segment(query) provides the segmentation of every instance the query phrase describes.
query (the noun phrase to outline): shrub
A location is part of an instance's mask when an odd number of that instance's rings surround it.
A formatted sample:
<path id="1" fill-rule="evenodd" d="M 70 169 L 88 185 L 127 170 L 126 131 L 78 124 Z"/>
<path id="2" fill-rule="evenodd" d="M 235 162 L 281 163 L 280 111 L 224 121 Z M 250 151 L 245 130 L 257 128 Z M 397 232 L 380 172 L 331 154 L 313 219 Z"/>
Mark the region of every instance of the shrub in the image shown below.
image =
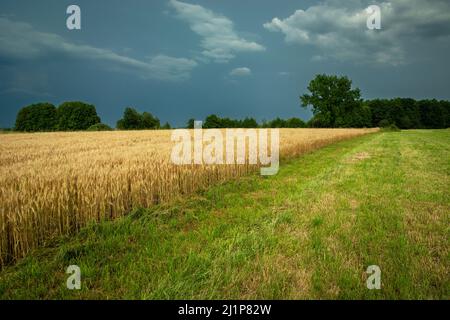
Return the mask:
<path id="1" fill-rule="evenodd" d="M 390 126 L 391 124 L 392 126 L 392 122 L 388 121 L 390 120 L 384 119 L 380 121 L 379 120 L 378 126 L 381 128 L 386 128 Z"/>
<path id="2" fill-rule="evenodd" d="M 93 125 L 88 128 L 87 131 L 112 131 L 113 129 L 109 126 L 105 124 L 101 123 L 99 123 L 94 125 Z"/>
<path id="3" fill-rule="evenodd" d="M 394 124 L 393 124 L 388 125 L 390 126 L 382 127 L 380 131 L 387 132 L 391 132 L 402 131 Z"/>

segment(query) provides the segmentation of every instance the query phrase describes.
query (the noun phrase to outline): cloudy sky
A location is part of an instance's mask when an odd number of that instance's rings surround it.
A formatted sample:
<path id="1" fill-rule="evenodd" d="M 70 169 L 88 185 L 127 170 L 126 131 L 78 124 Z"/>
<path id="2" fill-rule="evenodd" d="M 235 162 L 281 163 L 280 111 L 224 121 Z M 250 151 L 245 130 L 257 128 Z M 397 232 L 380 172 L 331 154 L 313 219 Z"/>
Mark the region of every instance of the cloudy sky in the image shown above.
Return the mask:
<path id="1" fill-rule="evenodd" d="M 103 122 L 114 125 L 127 105 L 142 111 L 148 111 L 173 125 L 183 126 L 188 118 L 202 119 L 210 113 L 237 118 L 252 116 L 258 120 L 294 116 L 309 119 L 310 113 L 300 107 L 298 96 L 305 92 L 308 82 L 318 73 L 348 75 L 361 90 L 364 98 L 398 97 L 450 99 L 450 0 L 395 0 L 384 2 L 357 0 L 338 1 L 246 0 L 131 0 L 126 2 L 117 0 L 39 0 L 1 0 L 0 5 L 0 127 L 12 127 L 18 110 L 23 106 L 45 100 L 57 105 L 63 101 L 80 100 L 95 104 Z M 71 3 L 81 7 L 81 30 L 68 30 L 66 26 L 66 9 Z M 368 30 L 366 23 L 369 14 L 365 10 L 370 4 L 381 7 L 381 30 Z"/>

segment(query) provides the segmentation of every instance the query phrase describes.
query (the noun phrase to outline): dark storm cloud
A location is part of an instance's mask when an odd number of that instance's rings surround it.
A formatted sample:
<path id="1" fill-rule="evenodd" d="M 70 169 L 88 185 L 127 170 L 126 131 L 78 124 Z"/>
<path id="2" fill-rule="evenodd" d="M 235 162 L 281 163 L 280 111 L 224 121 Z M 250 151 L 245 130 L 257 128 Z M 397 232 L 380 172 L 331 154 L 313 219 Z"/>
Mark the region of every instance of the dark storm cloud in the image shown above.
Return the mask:
<path id="1" fill-rule="evenodd" d="M 84 59 L 94 60 L 105 64 L 109 70 L 129 72 L 135 73 L 143 78 L 153 78 L 161 80 L 187 80 L 190 76 L 190 71 L 197 66 L 196 62 L 190 59 L 170 57 L 165 55 L 158 55 L 142 61 L 118 54 L 110 50 L 95 47 L 90 45 L 76 44 L 69 42 L 59 35 L 37 31 L 33 26 L 27 23 L 13 21 L 6 18 L 0 18 L 0 56 L 5 61 L 39 60 L 57 56 L 61 58 Z"/>
<path id="2" fill-rule="evenodd" d="M 351 78 L 355 86 L 361 87 L 364 98 L 404 96 L 419 98 L 450 99 L 449 83 L 450 25 L 450 1 L 397 0 L 376 2 L 359 0 L 338 1 L 256 0 L 239 1 L 177 0 L 135 0 L 127 4 L 118 0 L 77 0 L 82 16 L 82 30 L 69 32 L 65 25 L 67 1 L 43 1 L 1 0 L 0 5 L 0 126 L 12 126 L 18 110 L 25 105 L 41 101 L 48 101 L 56 104 L 68 100 L 82 100 L 95 104 L 103 121 L 113 126 L 127 105 L 153 113 L 162 120 L 181 127 L 190 117 L 200 119 L 213 112 L 221 116 L 241 118 L 251 116 L 259 120 L 280 117 L 310 117 L 310 112 L 301 108 L 298 97 L 305 92 L 308 83 L 317 73 L 344 74 Z M 382 10 L 382 30 L 368 30 L 366 26 L 367 13 L 363 10 L 370 4 L 378 4 Z"/>

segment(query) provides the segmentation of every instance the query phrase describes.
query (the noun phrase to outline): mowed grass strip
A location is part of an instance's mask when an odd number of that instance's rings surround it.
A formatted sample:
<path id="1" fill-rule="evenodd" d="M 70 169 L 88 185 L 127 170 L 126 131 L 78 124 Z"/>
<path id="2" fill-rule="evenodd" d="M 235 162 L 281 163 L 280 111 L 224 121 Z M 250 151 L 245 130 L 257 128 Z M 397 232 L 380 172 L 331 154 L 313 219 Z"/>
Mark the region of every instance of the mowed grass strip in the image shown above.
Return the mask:
<path id="1" fill-rule="evenodd" d="M 4 299 L 17 298 L 60 298 L 69 299 L 90 298 L 171 299 L 309 299 L 317 298 L 364 299 L 382 299 L 449 298 L 449 218 L 450 206 L 449 183 L 450 165 L 450 130 L 416 130 L 373 134 L 334 144 L 282 165 L 278 175 L 267 178 L 255 175 L 219 185 L 194 197 L 149 209 L 136 210 L 130 215 L 117 220 L 88 226 L 75 236 L 61 239 L 50 247 L 38 249 L 15 266 L 5 268 L 0 274 L 0 297 Z M 73 263 L 81 267 L 82 274 L 82 290 L 67 290 L 65 268 Z M 366 289 L 366 267 L 373 264 L 380 266 L 382 273 L 382 290 Z"/>

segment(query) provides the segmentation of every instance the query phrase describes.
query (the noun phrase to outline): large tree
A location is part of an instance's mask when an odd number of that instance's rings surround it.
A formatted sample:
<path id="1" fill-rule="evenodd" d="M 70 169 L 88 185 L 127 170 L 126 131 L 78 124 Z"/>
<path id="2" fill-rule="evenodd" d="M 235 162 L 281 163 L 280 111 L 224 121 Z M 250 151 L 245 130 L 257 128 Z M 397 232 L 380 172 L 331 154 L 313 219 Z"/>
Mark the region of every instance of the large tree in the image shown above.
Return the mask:
<path id="1" fill-rule="evenodd" d="M 23 108 L 19 111 L 16 120 L 15 126 L 15 130 L 20 131 L 27 131 L 31 132 L 36 131 L 51 131 L 55 130 L 57 121 L 57 115 L 56 108 L 53 104 L 47 103 L 36 103 Z"/>
<path id="2" fill-rule="evenodd" d="M 301 119 L 293 117 L 287 120 L 286 121 L 286 128 L 304 128 L 306 126 L 305 122 Z"/>
<path id="3" fill-rule="evenodd" d="M 190 118 L 187 122 L 186 127 L 188 129 L 193 129 L 194 127 L 195 120 L 194 118 Z"/>
<path id="4" fill-rule="evenodd" d="M 242 119 L 241 126 L 243 128 L 258 128 L 258 124 L 256 120 L 253 118 L 246 117 L 243 121 Z"/>
<path id="5" fill-rule="evenodd" d="M 121 130 L 135 130 L 140 129 L 140 127 L 141 115 L 133 108 L 127 107 L 124 111 L 123 118 L 118 121 L 117 124 L 117 128 Z"/>
<path id="6" fill-rule="evenodd" d="M 143 112 L 141 120 L 141 129 L 159 129 L 160 127 L 160 120 L 156 117 L 154 117 L 151 113 L 145 112 Z"/>
<path id="7" fill-rule="evenodd" d="M 210 128 L 222 128 L 223 126 L 222 119 L 216 115 L 214 114 L 210 114 L 212 115 L 207 116 L 204 123 L 203 124 L 203 128 L 207 129 Z"/>
<path id="8" fill-rule="evenodd" d="M 70 102 L 65 102 L 60 105 L 57 110 L 58 122 L 57 126 L 58 130 L 63 131 L 70 131 L 85 130 L 94 125 L 101 122 L 94 105 L 88 104 L 82 102 L 76 101 Z"/>
<path id="9" fill-rule="evenodd" d="M 141 114 L 133 108 L 127 107 L 124 112 L 123 118 L 117 122 L 117 128 L 123 130 L 131 130 L 154 129 L 158 129 L 160 126 L 160 120 L 152 115 L 151 113 L 145 112 Z"/>
<path id="10" fill-rule="evenodd" d="M 317 126 L 328 127 L 334 127 L 338 126 L 343 127 L 351 126 L 350 122 L 352 122 L 349 115 L 359 112 L 358 108 L 361 108 L 360 90 L 358 88 L 352 89 L 352 81 L 345 76 L 340 77 L 332 75 L 321 74 L 316 76 L 308 85 L 309 94 L 305 94 L 300 97 L 303 108 L 311 105 L 316 122 L 320 122 Z"/>

